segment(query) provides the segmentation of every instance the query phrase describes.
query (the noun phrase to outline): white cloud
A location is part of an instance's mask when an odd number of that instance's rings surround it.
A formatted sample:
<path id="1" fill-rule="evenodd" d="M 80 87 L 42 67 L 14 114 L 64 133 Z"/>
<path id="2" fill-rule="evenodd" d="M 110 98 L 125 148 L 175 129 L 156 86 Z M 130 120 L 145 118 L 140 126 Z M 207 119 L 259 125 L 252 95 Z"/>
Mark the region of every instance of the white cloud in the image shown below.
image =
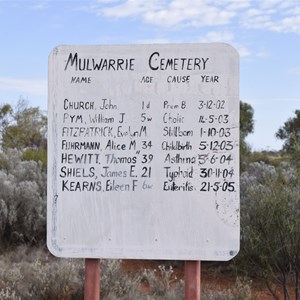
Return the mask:
<path id="1" fill-rule="evenodd" d="M 300 11 L 299 1 L 293 0 L 263 0 L 258 1 L 250 0 L 246 1 L 226 0 L 203 0 L 199 1 L 191 0 L 100 0 L 86 9 L 90 10 L 98 15 L 116 18 L 122 18 L 133 17 L 142 19 L 145 22 L 163 28 L 183 28 L 192 27 L 199 28 L 207 26 L 212 27 L 225 26 L 223 25 L 236 26 L 236 21 L 246 28 L 271 30 L 281 32 L 291 32 L 300 34 L 299 9 Z"/>
<path id="2" fill-rule="evenodd" d="M 149 38 L 151 39 L 146 39 L 138 40 L 137 43 L 142 44 L 162 44 L 171 43 L 171 41 L 167 39 L 163 38 L 152 38 L 154 39 Z"/>
<path id="3" fill-rule="evenodd" d="M 242 8 L 247 8 L 251 5 L 250 2 L 251 1 L 235 1 L 233 2 L 227 6 L 227 9 L 233 10 L 244 9 Z"/>
<path id="4" fill-rule="evenodd" d="M 16 91 L 20 93 L 20 94 L 24 93 L 28 93 L 36 95 L 47 95 L 47 80 L 35 80 L 19 79 L 3 77 L 0 77 L 0 90 L 7 91 Z"/>
<path id="5" fill-rule="evenodd" d="M 218 42 L 231 43 L 234 39 L 234 35 L 232 32 L 226 31 L 211 31 L 213 32 L 208 32 L 205 36 L 200 39 L 201 42 L 208 42 L 206 43 L 214 42 Z"/>
<path id="6" fill-rule="evenodd" d="M 157 0 L 150 1 L 146 0 L 127 0 L 125 1 L 118 1 L 114 4 L 110 3 L 110 5 L 103 5 L 103 2 L 98 2 L 98 6 L 93 5 L 89 10 L 93 10 L 99 15 L 103 15 L 109 17 L 114 17 L 118 18 L 127 17 L 141 17 L 145 22 L 162 27 L 174 27 L 172 26 L 189 27 L 214 26 L 228 24 L 232 18 L 236 15 L 236 10 L 246 6 L 244 5 L 234 5 L 229 9 L 224 9 L 223 5 L 214 5 L 212 1 L 176 0 L 169 1 Z"/>
<path id="7" fill-rule="evenodd" d="M 271 55 L 267 50 L 250 49 L 250 45 L 243 45 L 243 35 L 240 31 L 250 29 L 300 34 L 300 7 L 299 0 L 263 0 L 258 1 L 254 0 L 155 0 L 98 0 L 86 9 L 102 17 L 113 18 L 132 18 L 139 19 L 146 23 L 162 29 L 174 31 L 177 29 L 182 29 L 187 30 L 187 41 L 189 29 L 191 33 L 193 29 L 206 30 L 206 34 L 199 39 L 200 42 L 223 42 L 228 43 L 234 46 L 242 57 L 247 57 L 251 56 L 262 57 Z M 140 40 L 139 43 L 167 43 L 171 41 L 162 38 L 156 38 L 152 39 Z"/>
<path id="8" fill-rule="evenodd" d="M 287 72 L 292 75 L 300 76 L 300 68 L 292 68 L 294 69 L 291 69 Z"/>
<path id="9" fill-rule="evenodd" d="M 294 16 L 286 18 L 285 18 L 276 24 L 274 24 L 271 28 L 272 30 L 280 32 L 291 32 L 295 33 L 300 34 L 300 15 L 296 16 Z"/>
<path id="10" fill-rule="evenodd" d="M 247 57 L 251 55 L 251 52 L 247 47 L 239 45 L 236 45 L 237 50 L 240 56 L 243 57 Z"/>
<path id="11" fill-rule="evenodd" d="M 42 10 L 47 8 L 49 3 L 47 2 L 49 1 L 42 1 L 40 2 L 34 3 L 31 8 L 37 10 Z"/>
<path id="12" fill-rule="evenodd" d="M 101 3 L 115 3 L 120 1 L 118 0 L 99 0 L 96 2 Z"/>
<path id="13" fill-rule="evenodd" d="M 272 54 L 268 51 L 263 49 L 263 50 L 258 51 L 256 54 L 257 57 L 267 57 L 271 55 Z"/>
<path id="14" fill-rule="evenodd" d="M 243 57 L 250 56 L 251 54 L 250 50 L 246 47 L 238 44 L 234 41 L 235 37 L 233 33 L 229 31 L 211 31 L 213 32 L 208 32 L 205 36 L 200 38 L 200 42 L 208 43 L 215 42 L 221 42 L 230 44 L 236 48 L 240 56 Z"/>
<path id="15" fill-rule="evenodd" d="M 281 0 L 260 0 L 259 3 L 260 7 L 264 9 L 269 9 L 267 8 L 274 7 L 276 5 L 281 3 L 283 1 Z"/>
<path id="16" fill-rule="evenodd" d="M 120 3 L 115 5 L 105 7 L 98 10 L 98 14 L 110 17 L 118 17 L 116 18 L 127 17 L 137 16 L 141 15 L 144 16 L 145 13 L 149 11 L 155 11 L 158 9 L 157 4 L 158 6 L 158 1 L 154 1 L 134 0 L 129 0 L 120 4 Z"/>
<path id="17" fill-rule="evenodd" d="M 286 32 L 300 34 L 300 9 L 299 2 L 294 0 L 286 0 L 284 3 L 280 0 L 264 0 L 257 2 L 253 1 L 252 6 L 246 10 L 241 19 L 241 23 L 244 27 L 248 28 L 257 29 L 262 29 L 274 31 L 279 32 Z"/>
<path id="18" fill-rule="evenodd" d="M 258 9 L 252 8 L 248 10 L 247 10 L 245 14 L 248 18 L 254 17 L 258 16 L 262 14 L 262 11 Z"/>
<path id="19" fill-rule="evenodd" d="M 256 14 L 258 15 L 253 15 L 243 20 L 243 27 L 247 28 L 258 29 L 270 29 L 273 25 L 274 27 L 274 23 L 269 15 L 263 14 Z"/>

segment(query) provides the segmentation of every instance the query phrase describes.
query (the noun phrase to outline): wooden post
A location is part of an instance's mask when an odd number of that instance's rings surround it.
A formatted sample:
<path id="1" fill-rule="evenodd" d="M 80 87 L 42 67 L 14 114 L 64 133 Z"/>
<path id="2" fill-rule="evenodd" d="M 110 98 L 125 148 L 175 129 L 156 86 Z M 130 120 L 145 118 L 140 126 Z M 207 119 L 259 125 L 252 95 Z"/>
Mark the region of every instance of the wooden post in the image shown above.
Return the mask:
<path id="1" fill-rule="evenodd" d="M 85 259 L 85 269 L 84 290 L 84 300 L 100 300 L 100 260 L 98 259 Z"/>
<path id="2" fill-rule="evenodd" d="M 201 269 L 201 262 L 199 261 L 185 261 L 184 275 L 185 283 L 185 300 L 200 300 L 201 288 L 201 275 L 200 277 Z"/>

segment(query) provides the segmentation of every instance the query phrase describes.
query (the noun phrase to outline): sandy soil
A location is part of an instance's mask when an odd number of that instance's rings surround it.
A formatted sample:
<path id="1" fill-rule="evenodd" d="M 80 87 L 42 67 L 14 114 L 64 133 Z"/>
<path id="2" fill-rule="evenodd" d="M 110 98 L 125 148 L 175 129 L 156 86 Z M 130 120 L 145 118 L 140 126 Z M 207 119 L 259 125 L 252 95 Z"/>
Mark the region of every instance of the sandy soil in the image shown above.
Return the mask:
<path id="1" fill-rule="evenodd" d="M 206 263 L 202 263 L 201 268 L 201 290 L 208 291 L 206 290 L 221 291 L 226 291 L 233 288 L 236 282 L 236 278 L 231 274 L 217 267 L 214 267 L 214 264 Z M 170 262 L 161 261 L 141 260 L 123 260 L 122 265 L 125 271 L 130 273 L 134 273 L 140 270 L 149 269 L 151 270 L 158 269 L 158 266 L 162 264 L 173 264 Z M 257 280 L 252 280 L 251 287 L 251 292 L 255 299 L 260 300 L 273 300 L 273 297 L 264 283 Z M 184 280 L 184 262 L 178 262 L 173 267 L 174 271 L 178 280 Z M 148 287 L 142 287 L 146 289 Z"/>

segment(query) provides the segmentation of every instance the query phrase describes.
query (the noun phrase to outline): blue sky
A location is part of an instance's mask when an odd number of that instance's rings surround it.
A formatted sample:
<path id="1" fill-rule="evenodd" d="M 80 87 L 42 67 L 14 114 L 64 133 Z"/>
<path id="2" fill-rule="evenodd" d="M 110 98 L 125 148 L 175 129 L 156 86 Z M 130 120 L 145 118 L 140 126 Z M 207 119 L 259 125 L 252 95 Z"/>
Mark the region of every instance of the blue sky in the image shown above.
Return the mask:
<path id="1" fill-rule="evenodd" d="M 0 0 L 0 104 L 7 103 L 16 104 L 20 97 L 27 99 L 30 105 L 47 109 L 47 87 L 48 55 L 55 46 L 63 44 L 128 44 L 151 43 L 185 43 L 226 42 L 235 47 L 240 54 L 240 99 L 252 105 L 254 109 L 255 132 L 247 139 L 253 150 L 279 150 L 283 142 L 276 140 L 274 134 L 287 119 L 294 116 L 294 111 L 300 107 L 300 0 L 259 0 L 255 1 L 219 0 L 107 0 L 90 1 L 76 0 L 62 1 Z"/>

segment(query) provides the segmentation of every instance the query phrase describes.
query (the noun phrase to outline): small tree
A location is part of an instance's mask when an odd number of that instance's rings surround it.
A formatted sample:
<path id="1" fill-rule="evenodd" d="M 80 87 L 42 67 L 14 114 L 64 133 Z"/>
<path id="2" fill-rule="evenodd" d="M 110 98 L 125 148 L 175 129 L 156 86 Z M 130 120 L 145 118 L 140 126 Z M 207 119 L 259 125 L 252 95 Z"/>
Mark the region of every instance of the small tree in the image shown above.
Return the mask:
<path id="1" fill-rule="evenodd" d="M 4 104 L 0 106 L 0 129 L 1 147 L 2 145 L 2 139 L 3 133 L 7 127 L 12 121 L 12 115 L 13 111 L 12 107 L 8 104 Z"/>
<path id="2" fill-rule="evenodd" d="M 254 123 L 253 119 L 254 111 L 251 105 L 247 103 L 240 101 L 240 139 L 244 141 L 247 136 L 251 133 L 253 133 L 254 127 Z"/>
<path id="3" fill-rule="evenodd" d="M 276 134 L 276 137 L 284 141 L 283 150 L 285 150 L 290 153 L 293 152 L 293 148 L 295 144 L 300 142 L 300 110 L 295 110 L 295 114 L 296 116 L 287 120 L 282 127 L 280 127 Z"/>
<path id="4" fill-rule="evenodd" d="M 0 118 L 1 146 L 3 151 L 7 151 L 9 149 L 16 149 L 23 152 L 23 159 L 28 160 L 42 161 L 44 167 L 46 166 L 47 148 L 47 140 L 46 136 L 47 130 L 47 118 L 38 107 L 28 107 L 26 101 L 21 99 L 14 110 L 9 104 L 0 105 Z"/>
<path id="5" fill-rule="evenodd" d="M 250 152 L 250 148 L 246 141 L 246 137 L 251 133 L 253 133 L 254 128 L 254 124 L 253 117 L 254 111 L 250 104 L 240 101 L 240 150 L 241 164 L 243 170 L 243 168 L 244 162 L 247 161 Z"/>
<path id="6" fill-rule="evenodd" d="M 46 149 L 47 141 L 46 143 L 47 122 L 47 118 L 41 111 L 38 107 L 28 107 L 26 102 L 24 100 L 20 100 L 17 105 L 16 109 L 14 111 L 7 103 L 0 108 L 0 112 L 2 112 L 2 118 L 7 120 L 8 115 L 10 116 L 10 120 L 2 123 L 2 146 L 4 150 L 10 148 L 20 150 L 27 148 L 33 148 Z"/>

